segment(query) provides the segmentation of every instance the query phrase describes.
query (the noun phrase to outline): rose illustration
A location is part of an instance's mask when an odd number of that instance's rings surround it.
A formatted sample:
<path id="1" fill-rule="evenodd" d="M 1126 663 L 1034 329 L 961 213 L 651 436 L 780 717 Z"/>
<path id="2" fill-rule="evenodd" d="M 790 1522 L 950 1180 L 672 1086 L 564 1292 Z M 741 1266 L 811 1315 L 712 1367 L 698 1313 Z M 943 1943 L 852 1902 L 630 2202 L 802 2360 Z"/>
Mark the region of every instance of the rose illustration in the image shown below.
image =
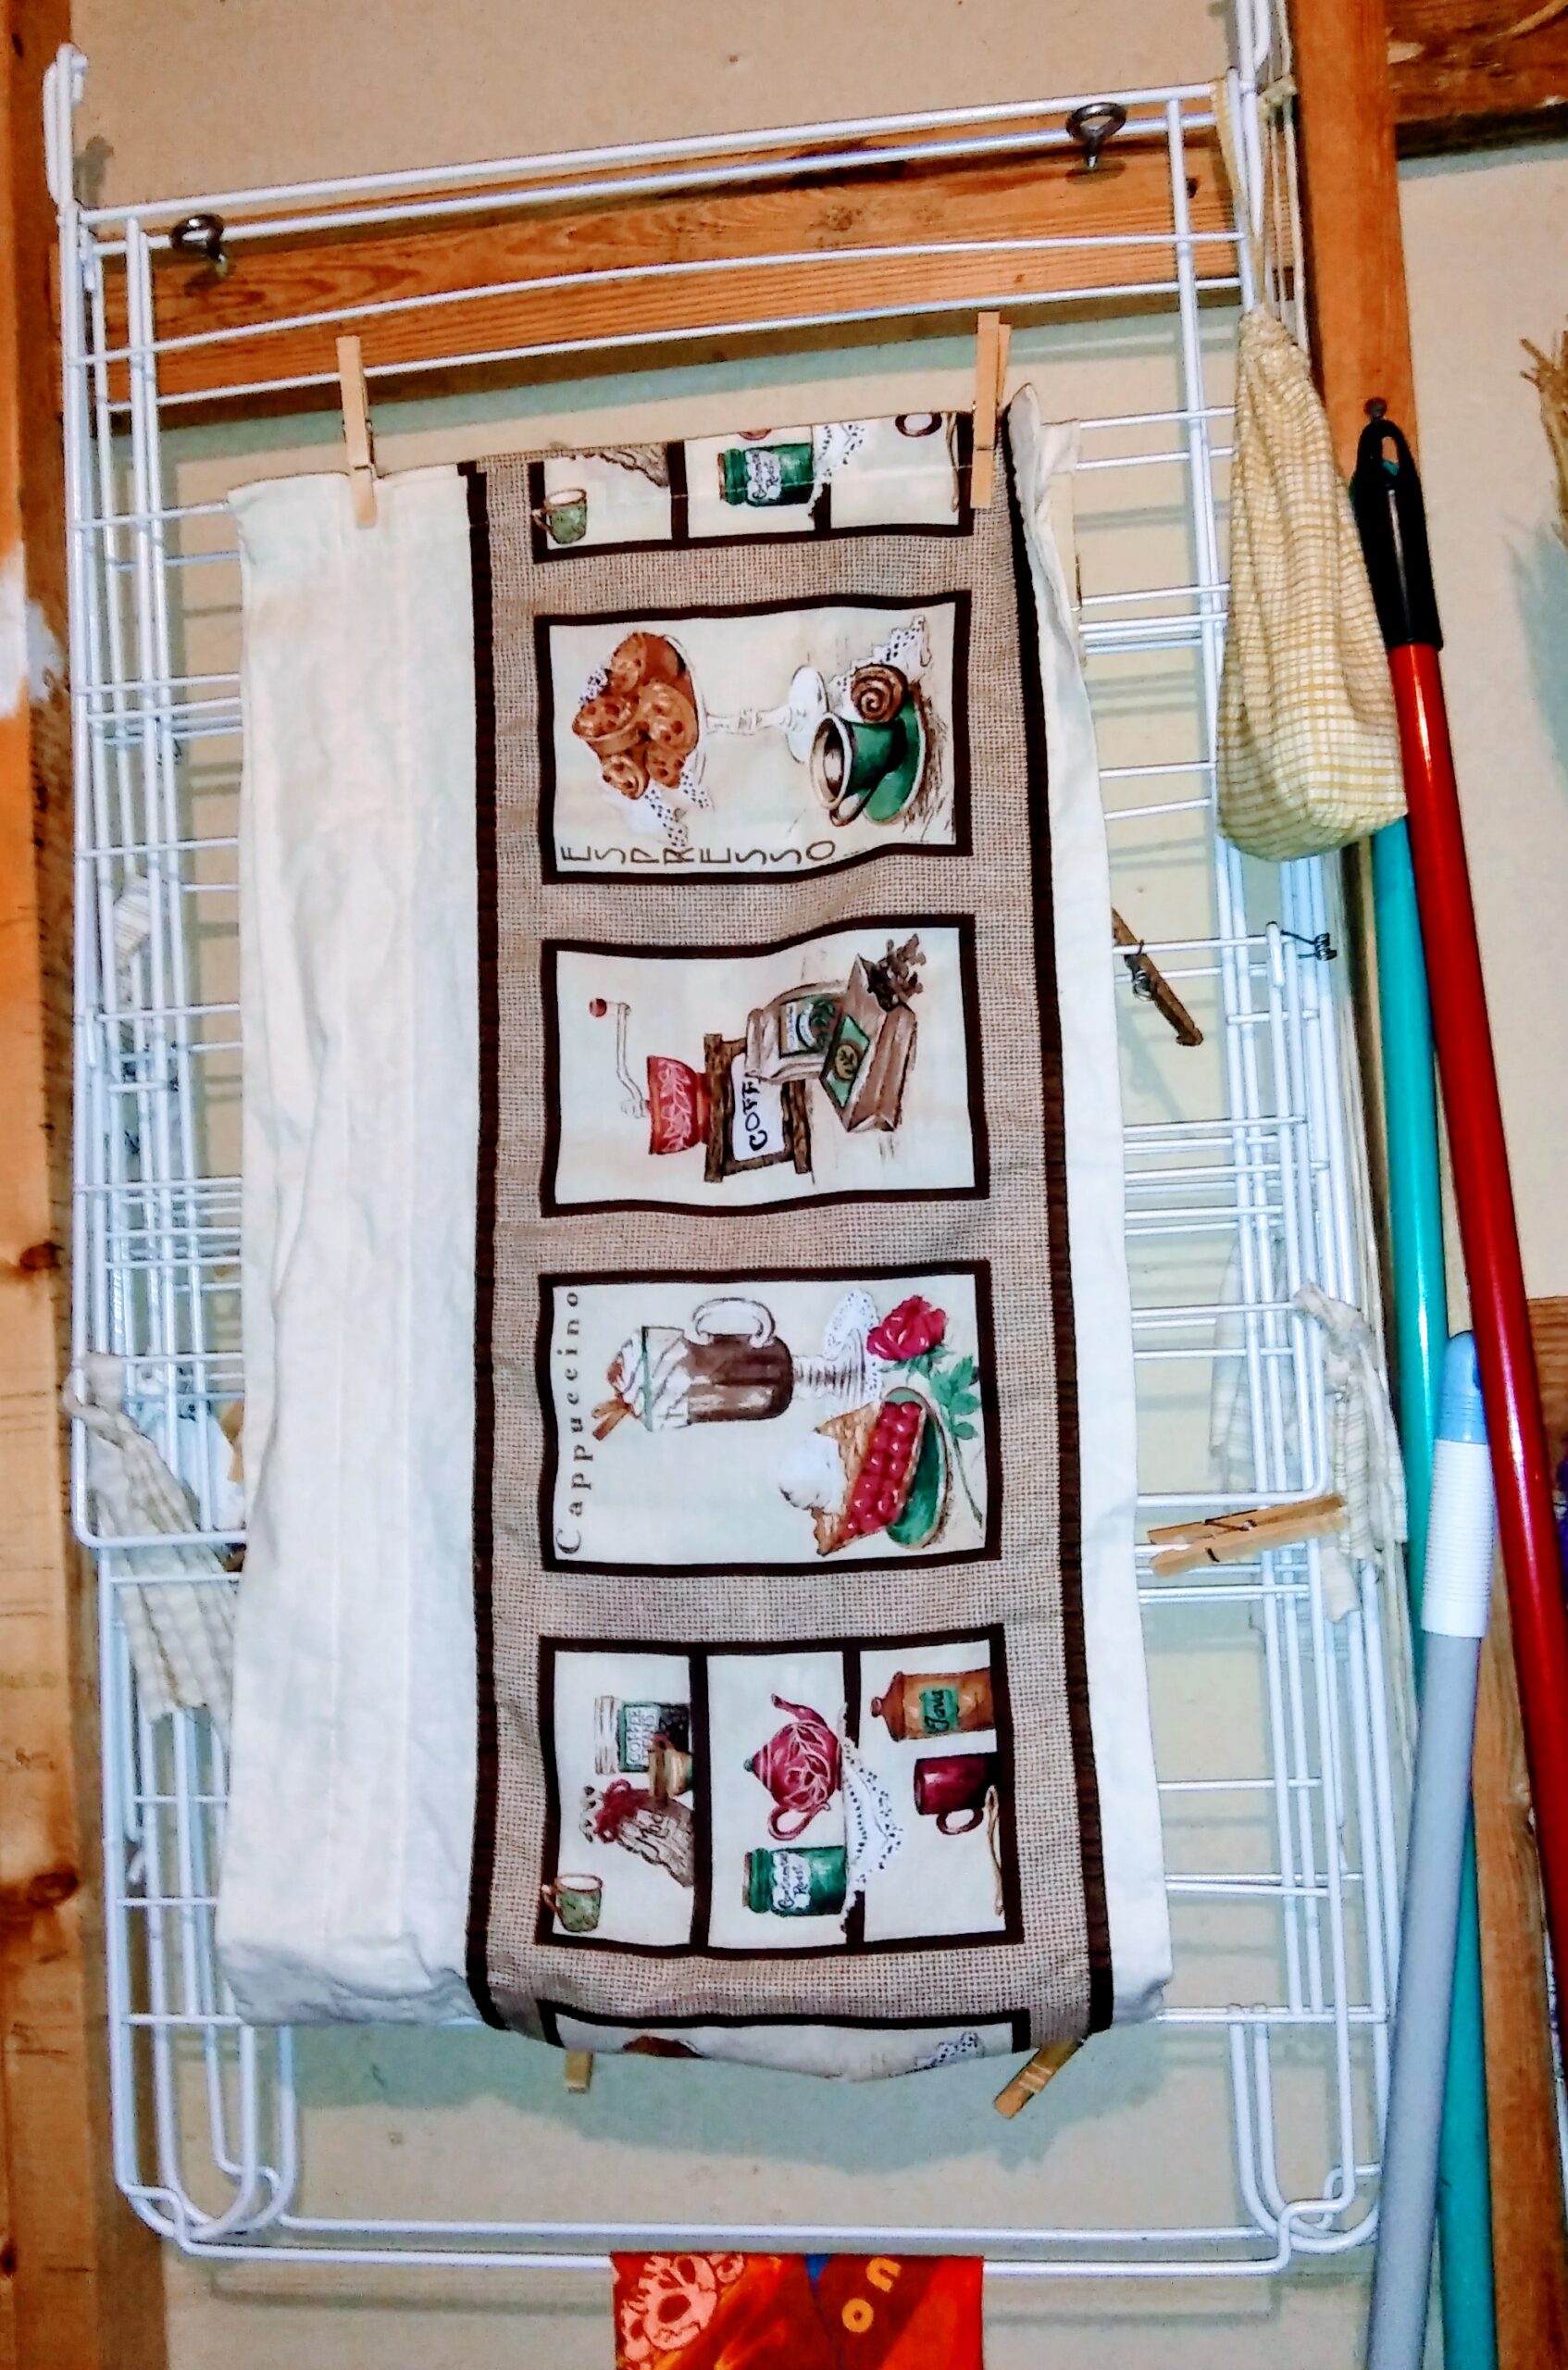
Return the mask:
<path id="1" fill-rule="evenodd" d="M 869 1353 L 889 1363 L 904 1364 L 925 1355 L 943 1341 L 947 1325 L 946 1314 L 916 1294 L 902 1301 L 870 1331 L 866 1341 Z"/>
<path id="2" fill-rule="evenodd" d="M 929 1403 L 953 1451 L 952 1468 L 976 1522 L 983 1527 L 983 1516 L 972 1492 L 959 1445 L 977 1438 L 980 1402 L 978 1372 L 974 1356 L 960 1356 L 946 1343 L 947 1314 L 917 1294 L 899 1303 L 867 1335 L 867 1353 L 888 1363 L 904 1366 L 910 1380 L 919 1379 L 929 1395 Z"/>

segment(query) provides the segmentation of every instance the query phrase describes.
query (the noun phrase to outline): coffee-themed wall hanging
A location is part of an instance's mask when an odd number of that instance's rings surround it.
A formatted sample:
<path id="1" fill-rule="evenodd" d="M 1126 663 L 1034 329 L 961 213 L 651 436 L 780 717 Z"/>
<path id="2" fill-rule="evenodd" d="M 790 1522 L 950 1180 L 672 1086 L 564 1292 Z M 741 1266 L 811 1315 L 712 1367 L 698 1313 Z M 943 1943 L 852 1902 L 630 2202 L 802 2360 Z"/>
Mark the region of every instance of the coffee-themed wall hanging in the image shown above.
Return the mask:
<path id="1" fill-rule="evenodd" d="M 256 1636 L 242 1648 L 222 1927 L 227 1965 L 246 2013 L 315 2014 L 361 1990 L 583 2048 L 861 2075 L 938 2067 L 1084 2033 L 1154 2004 L 1169 1962 L 1133 1553 L 1134 1428 L 1109 883 L 1068 577 L 1052 530 L 1073 445 L 1025 401 L 994 454 L 995 499 L 973 507 L 968 418 L 933 410 L 591 446 L 382 479 L 350 585 L 324 531 L 302 582 L 262 515 L 312 482 L 266 490 L 244 521 L 255 630 L 296 638 L 289 691 L 247 735 L 246 866 L 293 979 L 268 1025 L 324 1013 L 315 1103 L 299 1109 L 263 1063 L 246 1070 L 247 1197 L 288 1239 L 248 1252 L 246 1315 L 278 1421 L 257 1437 Z M 262 1876 L 285 1801 L 352 1804 L 355 1869 L 369 1852 L 397 1896 L 370 1966 L 337 1948 L 353 1890 L 306 1865 L 315 1924 Z M 386 1417 L 342 1461 L 340 1411 L 365 1384 L 342 1360 L 369 1325 Z M 327 1673 L 335 1719 L 299 1735 L 275 1687 L 279 1671 Z M 379 655 L 336 707 L 318 696 L 345 616 Z M 377 884 L 342 877 L 332 819 L 351 798 Z M 351 1781 L 301 1775 L 329 1728 L 363 1754 Z"/>

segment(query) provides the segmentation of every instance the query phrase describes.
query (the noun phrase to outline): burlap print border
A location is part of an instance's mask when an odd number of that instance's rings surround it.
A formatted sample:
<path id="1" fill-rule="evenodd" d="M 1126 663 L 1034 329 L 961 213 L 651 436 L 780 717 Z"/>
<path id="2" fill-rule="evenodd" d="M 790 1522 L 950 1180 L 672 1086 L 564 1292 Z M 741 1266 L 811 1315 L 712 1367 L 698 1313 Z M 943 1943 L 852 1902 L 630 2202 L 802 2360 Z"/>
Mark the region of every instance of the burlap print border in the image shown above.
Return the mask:
<path id="1" fill-rule="evenodd" d="M 476 469 L 471 480 L 480 765 L 481 1104 L 475 1540 L 482 1704 L 469 1979 L 489 2019 L 542 2035 L 552 2016 L 889 2026 L 1027 2017 L 1036 2040 L 1107 2023 L 1112 1989 L 1081 1619 L 1073 1335 L 1044 759 L 1030 582 L 1015 505 L 973 514 L 971 533 L 867 532 L 586 551 L 569 568 L 535 556 L 539 481 L 525 459 Z M 639 1130 L 660 1125 L 654 1063 L 678 1067 L 685 1166 L 684 1206 L 634 1190 L 569 1204 L 554 1191 L 564 1104 L 541 949 L 544 944 L 741 966 L 819 941 L 839 969 L 752 1003 L 754 969 L 672 1050 L 652 1046 Z M 659 723 L 697 704 L 716 754 L 692 804 L 669 765 L 677 831 L 646 865 L 565 874 L 541 839 L 541 618 L 553 620 L 554 676 L 584 657 L 579 709 L 604 697 L 617 635 L 677 697 L 642 703 Z M 1009 1870 L 1000 1936 L 880 1935 L 875 1948 L 843 1947 L 892 1894 L 870 1862 L 916 1849 L 962 1860 L 975 1887 Z M 810 829 L 833 856 L 733 874 L 680 861 L 680 844 L 760 845 L 740 806 L 762 735 L 755 778 L 785 845 L 792 797 L 830 802 Z M 727 1862 L 720 1955 L 680 1942 L 685 1807 Z M 794 668 L 738 705 L 724 676 L 740 646 L 683 642 L 677 622 L 694 612 L 790 619 L 744 646 Z M 562 1446 L 589 1446 L 619 1551 L 578 1561 L 555 1485 Z M 899 1678 L 933 1708 L 869 1755 L 856 1665 L 894 1652 L 876 1700 Z M 940 996 L 912 990 L 917 955 L 937 987 L 942 946 L 903 917 L 961 919 L 970 980 L 946 1052 Z M 563 1765 L 554 1687 L 564 1655 L 630 1657 L 625 1673 L 576 1669 L 591 1740 Z M 983 1161 L 965 1174 L 956 1122 L 931 1120 L 960 1061 L 982 1083 Z M 755 1122 L 765 1153 L 732 1160 L 730 1073 L 778 1096 Z M 1005 1740 L 970 1665 L 929 1644 L 987 1634 L 1008 1701 Z M 607 1296 L 593 1335 L 551 1336 L 554 1277 Z M 902 685 L 893 726 L 859 730 L 842 685 Z M 815 1157 L 851 1181 L 820 1197 L 802 1167 L 800 1079 L 807 1079 Z M 940 1279 L 984 1270 L 992 1338 L 982 1350 L 977 1304 Z M 738 1667 L 772 1656 L 780 1680 L 754 1701 Z M 639 1054 L 617 1040 L 619 1092 L 642 1093 Z M 968 808 L 959 830 L 953 716 L 962 717 Z M 950 1181 L 901 1200 L 901 1161 Z M 809 1076 L 790 1030 L 831 1030 Z M 585 1104 L 585 1176 L 611 1124 Z M 658 1658 L 687 1658 L 690 1690 L 659 1687 Z M 687 1740 L 635 1725 L 688 1706 Z M 592 1025 L 619 1031 L 624 971 Z M 749 1492 L 764 1553 L 739 1553 Z M 964 613 L 968 632 L 942 642 L 932 619 Z M 689 1553 L 709 1515 L 720 1553 Z M 729 1692 L 714 1727 L 714 1671 Z"/>

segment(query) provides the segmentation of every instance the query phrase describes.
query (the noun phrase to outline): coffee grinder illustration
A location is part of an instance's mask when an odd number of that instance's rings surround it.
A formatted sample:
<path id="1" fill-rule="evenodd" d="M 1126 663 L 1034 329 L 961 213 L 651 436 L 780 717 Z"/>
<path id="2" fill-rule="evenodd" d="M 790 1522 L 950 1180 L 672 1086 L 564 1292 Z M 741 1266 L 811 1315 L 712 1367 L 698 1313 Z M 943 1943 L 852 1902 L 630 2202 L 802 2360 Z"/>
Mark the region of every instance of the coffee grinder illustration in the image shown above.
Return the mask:
<path id="1" fill-rule="evenodd" d="M 751 1066 L 747 1041 L 717 1031 L 704 1033 L 702 1070 L 675 1056 L 656 1053 L 646 1056 L 646 1091 L 639 1087 L 627 1064 L 630 1005 L 597 995 L 589 1001 L 590 1015 L 597 1020 L 615 1015 L 615 1059 L 623 1112 L 648 1122 L 650 1155 L 664 1157 L 699 1149 L 704 1154 L 704 1180 L 713 1185 L 737 1173 L 788 1163 L 801 1175 L 811 1172 L 811 1114 L 805 1083 L 793 1070 L 759 1077 Z M 819 1012 L 826 998 L 837 1012 L 837 990 L 804 990 Z"/>

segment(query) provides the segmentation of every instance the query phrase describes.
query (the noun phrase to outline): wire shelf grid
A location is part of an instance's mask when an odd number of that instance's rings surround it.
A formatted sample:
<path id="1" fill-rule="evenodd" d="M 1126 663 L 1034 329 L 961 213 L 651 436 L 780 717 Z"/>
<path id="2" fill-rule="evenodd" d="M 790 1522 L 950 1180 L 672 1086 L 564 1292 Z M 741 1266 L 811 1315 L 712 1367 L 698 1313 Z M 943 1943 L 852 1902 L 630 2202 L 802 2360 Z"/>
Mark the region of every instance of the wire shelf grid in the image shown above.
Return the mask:
<path id="1" fill-rule="evenodd" d="M 242 2024 L 216 1963 L 213 1914 L 226 1799 L 224 1747 L 205 1716 L 150 1718 L 138 1699 L 118 1601 L 125 1586 L 185 1585 L 146 1575 L 150 1540 L 95 1528 L 79 1426 L 70 1466 L 74 1519 L 100 1568 L 107 1948 L 116 2177 L 141 2217 L 195 2256 L 597 2269 L 614 2246 L 980 2251 L 996 2276 L 1263 2276 L 1364 2244 L 1371 2233 L 1399 1918 L 1386 1613 L 1370 1569 L 1349 1617 L 1328 1619 L 1314 1543 L 1173 1581 L 1139 1567 L 1151 1669 L 1216 1636 L 1242 1654 L 1258 1748 L 1237 1767 L 1159 1765 L 1178 1965 L 1161 2034 L 1195 2050 L 1226 2093 L 1231 2218 L 1150 2227 L 815 2227 L 310 2212 L 294 2037 Z M 1125 583 L 1101 552 L 1080 610 L 1086 666 L 1108 754 L 1103 775 L 1114 867 L 1148 830 L 1190 833 L 1206 882 L 1206 926 L 1147 948 L 1212 1023 L 1194 1110 L 1175 1087 L 1126 1128 L 1127 1228 L 1141 1412 L 1171 1390 L 1201 1394 L 1218 1359 L 1237 1377 L 1256 1503 L 1324 1487 L 1327 1416 L 1320 1345 L 1290 1298 L 1304 1279 L 1364 1303 L 1369 1284 L 1356 1085 L 1326 945 L 1337 920 L 1324 867 L 1251 867 L 1213 833 L 1213 745 L 1226 611 L 1220 538 L 1229 414 L 1208 386 L 1200 295 L 1260 293 L 1292 320 L 1301 295 L 1284 37 L 1242 0 L 1234 88 L 1249 207 L 1264 232 L 1266 287 L 1255 292 L 1248 242 L 1233 238 L 1235 276 L 1198 282 L 1183 143 L 1214 118 L 1207 85 L 1124 94 L 1134 125 L 1166 144 L 1169 279 L 1138 298 L 1164 306 L 1176 344 L 1179 404 L 1083 423 L 1085 486 L 1150 482 L 1179 505 L 1186 556 L 1170 582 Z M 236 1549 L 218 1411 L 241 1394 L 233 811 L 193 791 L 196 767 L 239 769 L 238 676 L 178 668 L 193 584 L 231 586 L 237 560 L 221 501 L 172 501 L 159 358 L 152 256 L 176 207 L 81 207 L 68 168 L 81 61 L 66 52 L 53 73 L 48 135 L 61 235 L 77 820 L 74 1353 L 118 1353 L 137 1416 L 193 1491 L 202 1540 Z M 497 203 L 499 183 L 551 188 L 710 186 L 771 168 L 758 152 L 807 139 L 824 173 L 915 132 L 958 156 L 1061 143 L 1069 100 L 361 181 L 222 196 L 240 237 L 359 221 L 429 221 Z M 1176 669 L 1160 745 L 1117 742 L 1119 667 Z M 1194 1487 L 1192 1463 L 1144 1475 L 1147 1516 L 1234 1503 L 1235 1486 Z M 1284 2124 L 1281 2082 L 1311 2091 L 1309 2171 Z M 127 340 L 110 343 L 106 279 L 124 271 Z M 1102 310 L 1123 297 L 1111 241 L 1104 283 L 1075 297 Z M 1125 1034 L 1154 1025 L 1127 995 Z"/>

